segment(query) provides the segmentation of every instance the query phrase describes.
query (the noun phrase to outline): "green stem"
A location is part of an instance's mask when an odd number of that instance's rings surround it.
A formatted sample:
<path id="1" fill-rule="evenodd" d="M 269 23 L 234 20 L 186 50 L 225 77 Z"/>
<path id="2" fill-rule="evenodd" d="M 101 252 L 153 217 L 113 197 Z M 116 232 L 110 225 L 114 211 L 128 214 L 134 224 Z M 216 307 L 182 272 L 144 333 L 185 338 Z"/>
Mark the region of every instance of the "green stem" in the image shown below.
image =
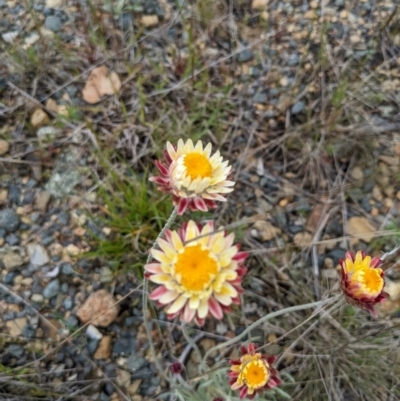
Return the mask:
<path id="1" fill-rule="evenodd" d="M 148 309 L 148 281 L 145 276 L 143 280 L 142 304 L 143 316 L 144 324 L 147 336 L 149 340 L 150 348 L 152 355 L 154 361 L 160 373 L 168 382 L 168 379 L 164 373 L 163 369 L 157 357 L 155 349 L 154 344 L 151 337 L 151 332 L 149 322 L 147 315 Z M 159 238 L 163 236 L 166 230 L 170 228 L 177 216 L 177 211 L 178 209 L 176 205 L 166 223 L 158 235 L 152 246 L 146 261 L 146 264 L 149 264 L 152 258 L 151 250 L 155 249 L 159 246 L 157 242 Z"/>
<path id="2" fill-rule="evenodd" d="M 205 366 L 206 361 L 210 354 L 222 348 L 224 348 L 234 344 L 244 337 L 249 333 L 255 328 L 261 324 L 269 320 L 282 315 L 289 313 L 303 310 L 316 307 L 329 303 L 337 298 L 333 297 L 325 300 L 318 301 L 301 305 L 297 305 L 280 310 L 269 314 L 259 319 L 255 322 L 246 328 L 242 333 L 235 337 L 223 343 L 219 344 L 208 350 L 205 354 L 201 363 L 201 369 Z"/>
<path id="3" fill-rule="evenodd" d="M 197 345 L 193 339 L 191 338 L 186 329 L 187 327 L 185 322 L 183 320 L 181 323 L 181 329 L 184 336 L 187 342 L 188 342 L 195 352 L 199 360 L 200 363 L 202 359 L 201 353 Z"/>

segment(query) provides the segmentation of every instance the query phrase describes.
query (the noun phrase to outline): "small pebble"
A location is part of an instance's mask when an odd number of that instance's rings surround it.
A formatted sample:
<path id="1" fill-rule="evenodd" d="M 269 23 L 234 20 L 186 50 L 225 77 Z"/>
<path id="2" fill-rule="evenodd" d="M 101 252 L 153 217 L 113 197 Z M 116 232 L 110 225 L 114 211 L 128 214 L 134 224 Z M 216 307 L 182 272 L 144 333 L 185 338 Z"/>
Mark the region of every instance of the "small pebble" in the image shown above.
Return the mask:
<path id="1" fill-rule="evenodd" d="M 45 25 L 44 23 L 45 28 L 53 32 L 59 32 L 62 28 L 62 21 L 57 16 L 53 16 L 51 15 L 47 17 L 46 16 Z"/>
<path id="2" fill-rule="evenodd" d="M 60 284 L 58 279 L 51 281 L 45 288 L 43 291 L 43 294 L 45 298 L 49 299 L 57 295 L 60 291 Z"/>

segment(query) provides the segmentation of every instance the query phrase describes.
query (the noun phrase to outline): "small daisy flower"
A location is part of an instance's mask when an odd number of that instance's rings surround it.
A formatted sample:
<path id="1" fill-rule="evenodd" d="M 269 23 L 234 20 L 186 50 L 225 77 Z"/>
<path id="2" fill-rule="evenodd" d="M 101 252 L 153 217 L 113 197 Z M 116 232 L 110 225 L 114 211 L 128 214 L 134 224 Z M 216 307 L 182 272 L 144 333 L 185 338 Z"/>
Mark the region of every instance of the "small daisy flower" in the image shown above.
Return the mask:
<path id="1" fill-rule="evenodd" d="M 149 298 L 165 306 L 169 319 L 179 316 L 182 321 L 189 322 L 193 320 L 199 325 L 203 325 L 206 317 L 210 314 L 218 319 L 222 319 L 224 312 L 230 312 L 230 304 L 240 304 L 239 295 L 242 291 L 241 284 L 242 276 L 248 271 L 241 265 L 247 256 L 247 252 L 238 252 L 238 246 L 233 246 L 234 233 L 228 235 L 223 231 L 214 232 L 213 222 L 209 222 L 202 227 L 198 227 L 194 221 L 190 221 L 177 231 L 166 230 L 166 239 L 158 239 L 159 250 L 154 249 L 150 251 L 156 262 L 145 265 L 146 277 L 152 282 L 160 285 L 150 294 Z"/>
<path id="2" fill-rule="evenodd" d="M 159 161 L 155 162 L 161 176 L 150 177 L 149 179 L 157 184 L 159 190 L 172 194 L 174 205 L 178 205 L 178 215 L 182 215 L 186 209 L 206 211 L 210 208 L 216 208 L 216 201 L 226 201 L 224 194 L 229 193 L 233 191 L 234 182 L 226 179 L 231 171 L 231 166 L 228 165 L 228 161 L 223 161 L 219 151 L 211 156 L 212 145 L 209 142 L 204 149 L 202 142 L 198 141 L 195 147 L 191 139 L 184 142 L 181 138 L 176 147 L 167 141 L 167 148 L 164 152 L 166 163 L 164 164 Z"/>
<path id="3" fill-rule="evenodd" d="M 371 258 L 370 256 L 366 256 L 363 251 L 358 251 L 355 256 L 352 252 L 347 252 L 344 260 L 340 260 L 341 270 L 341 287 L 348 303 L 370 311 L 373 316 L 377 316 L 374 305 L 383 301 L 388 297 L 387 293 L 383 291 L 385 284 L 383 269 L 379 268 L 382 262 L 378 257 Z"/>
<path id="4" fill-rule="evenodd" d="M 248 397 L 249 399 L 253 399 L 257 393 L 259 394 L 266 390 L 273 388 L 281 384 L 281 382 L 278 376 L 278 371 L 271 365 L 276 361 L 276 356 L 268 356 L 257 352 L 256 344 L 249 343 L 247 347 L 242 346 L 241 349 L 242 356 L 238 359 L 230 360 L 232 366 L 228 375 L 230 379 L 231 390 L 239 390 L 239 395 L 241 399 Z"/>

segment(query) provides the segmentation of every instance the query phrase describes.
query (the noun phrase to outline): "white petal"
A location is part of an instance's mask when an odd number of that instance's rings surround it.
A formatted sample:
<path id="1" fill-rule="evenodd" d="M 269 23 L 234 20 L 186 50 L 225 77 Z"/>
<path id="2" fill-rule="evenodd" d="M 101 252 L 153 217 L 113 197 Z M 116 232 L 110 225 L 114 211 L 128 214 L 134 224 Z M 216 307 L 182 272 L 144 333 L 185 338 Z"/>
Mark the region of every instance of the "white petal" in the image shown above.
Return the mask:
<path id="1" fill-rule="evenodd" d="M 210 143 L 208 143 L 204 149 L 203 153 L 205 157 L 209 158 L 212 150 L 212 144 Z"/>
<path id="2" fill-rule="evenodd" d="M 172 243 L 174 247 L 177 252 L 181 251 L 183 249 L 183 245 L 182 241 L 180 237 L 176 231 L 172 231 L 171 236 Z"/>
<path id="3" fill-rule="evenodd" d="M 193 180 L 190 184 L 188 188 L 189 191 L 195 191 L 201 182 L 202 180 L 200 176 L 199 176 Z M 197 194 L 197 191 L 196 192 Z"/>
<path id="4" fill-rule="evenodd" d="M 199 139 L 194 149 L 197 152 L 203 154 L 203 145 L 201 141 Z"/>
<path id="5" fill-rule="evenodd" d="M 172 262 L 170 258 L 163 252 L 159 250 L 155 249 L 151 249 L 151 254 L 154 258 L 160 262 L 162 262 L 168 264 Z"/>
<path id="6" fill-rule="evenodd" d="M 195 222 L 191 220 L 188 223 L 185 235 L 185 242 L 187 242 L 196 238 L 199 236 L 199 231 L 197 226 Z"/>
<path id="7" fill-rule="evenodd" d="M 237 296 L 238 294 L 237 290 L 230 284 L 225 282 L 222 287 L 220 292 L 218 293 L 221 295 L 228 296 L 232 298 Z"/>
<path id="8" fill-rule="evenodd" d="M 195 310 L 199 307 L 200 301 L 198 297 L 196 296 L 192 296 L 189 301 L 189 306 L 191 309 L 195 309 Z"/>
<path id="9" fill-rule="evenodd" d="M 214 297 L 215 297 L 217 301 L 223 305 L 227 306 L 231 304 L 232 302 L 232 298 L 226 295 L 220 295 L 216 293 L 214 293 Z"/>
<path id="10" fill-rule="evenodd" d="M 193 143 L 191 139 L 188 139 L 184 146 L 184 150 L 183 148 L 185 154 L 192 152 L 194 148 Z"/>
<path id="11" fill-rule="evenodd" d="M 172 160 L 176 160 L 177 156 L 177 154 L 172 144 L 168 141 L 166 145 L 167 149 L 167 151 Z"/>
<path id="12" fill-rule="evenodd" d="M 168 315 L 169 314 L 173 314 L 177 312 L 183 308 L 187 300 L 187 297 L 184 295 L 186 294 L 183 294 L 179 296 L 167 310 Z"/>
<path id="13" fill-rule="evenodd" d="M 173 261 L 174 259 L 177 255 L 177 253 L 173 246 L 168 242 L 165 240 L 161 238 L 158 241 L 157 240 L 158 244 L 167 257 Z"/>
<path id="14" fill-rule="evenodd" d="M 204 191 L 210 184 L 211 179 L 209 177 L 205 177 L 194 189 L 195 193 L 198 194 Z"/>
<path id="15" fill-rule="evenodd" d="M 225 239 L 223 236 L 223 233 L 217 233 L 222 235 L 214 235 L 211 241 L 210 242 L 210 246 L 213 253 L 218 254 L 219 254 L 224 250 L 225 246 Z"/>
<path id="16" fill-rule="evenodd" d="M 206 300 L 202 300 L 199 305 L 198 310 L 198 317 L 201 319 L 205 318 L 208 314 L 208 299 Z"/>
<path id="17" fill-rule="evenodd" d="M 154 274 L 149 277 L 149 280 L 154 283 L 159 284 L 164 284 L 168 283 L 171 279 L 171 278 L 169 275 L 165 274 Z"/>
<path id="18" fill-rule="evenodd" d="M 179 295 L 179 292 L 175 290 L 171 291 L 169 291 L 160 297 L 158 301 L 163 304 L 168 304 L 175 300 Z"/>

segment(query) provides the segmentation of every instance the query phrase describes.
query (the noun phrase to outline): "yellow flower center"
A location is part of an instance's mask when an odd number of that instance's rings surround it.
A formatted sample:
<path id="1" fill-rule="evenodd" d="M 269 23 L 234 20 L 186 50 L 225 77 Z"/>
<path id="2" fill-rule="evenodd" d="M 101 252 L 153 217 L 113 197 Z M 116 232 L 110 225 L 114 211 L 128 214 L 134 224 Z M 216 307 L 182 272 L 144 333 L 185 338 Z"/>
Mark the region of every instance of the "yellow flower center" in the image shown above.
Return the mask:
<path id="1" fill-rule="evenodd" d="M 200 291 L 208 287 L 212 280 L 218 272 L 218 264 L 210 255 L 210 251 L 202 249 L 201 245 L 196 245 L 194 246 L 187 246 L 182 253 L 178 255 L 178 259 L 175 265 L 175 274 L 180 276 L 180 283 L 187 291 Z"/>
<path id="2" fill-rule="evenodd" d="M 363 269 L 360 269 L 355 272 L 351 278 L 351 280 L 358 283 L 362 285 L 363 289 L 370 294 L 379 294 L 382 290 L 384 285 L 384 281 L 381 276 L 382 270 L 379 268 L 367 268 Z"/>
<path id="3" fill-rule="evenodd" d="M 268 367 L 266 363 L 255 355 L 251 357 L 252 360 L 245 362 L 241 364 L 241 372 L 239 376 L 237 381 L 240 383 L 246 384 L 248 388 L 257 389 L 263 387 L 268 381 L 270 375 Z"/>
<path id="4" fill-rule="evenodd" d="M 208 158 L 201 154 L 196 152 L 192 152 L 185 155 L 184 161 L 183 162 L 186 168 L 186 174 L 193 180 L 200 176 L 202 179 L 208 177 L 212 177 L 212 166 Z"/>

